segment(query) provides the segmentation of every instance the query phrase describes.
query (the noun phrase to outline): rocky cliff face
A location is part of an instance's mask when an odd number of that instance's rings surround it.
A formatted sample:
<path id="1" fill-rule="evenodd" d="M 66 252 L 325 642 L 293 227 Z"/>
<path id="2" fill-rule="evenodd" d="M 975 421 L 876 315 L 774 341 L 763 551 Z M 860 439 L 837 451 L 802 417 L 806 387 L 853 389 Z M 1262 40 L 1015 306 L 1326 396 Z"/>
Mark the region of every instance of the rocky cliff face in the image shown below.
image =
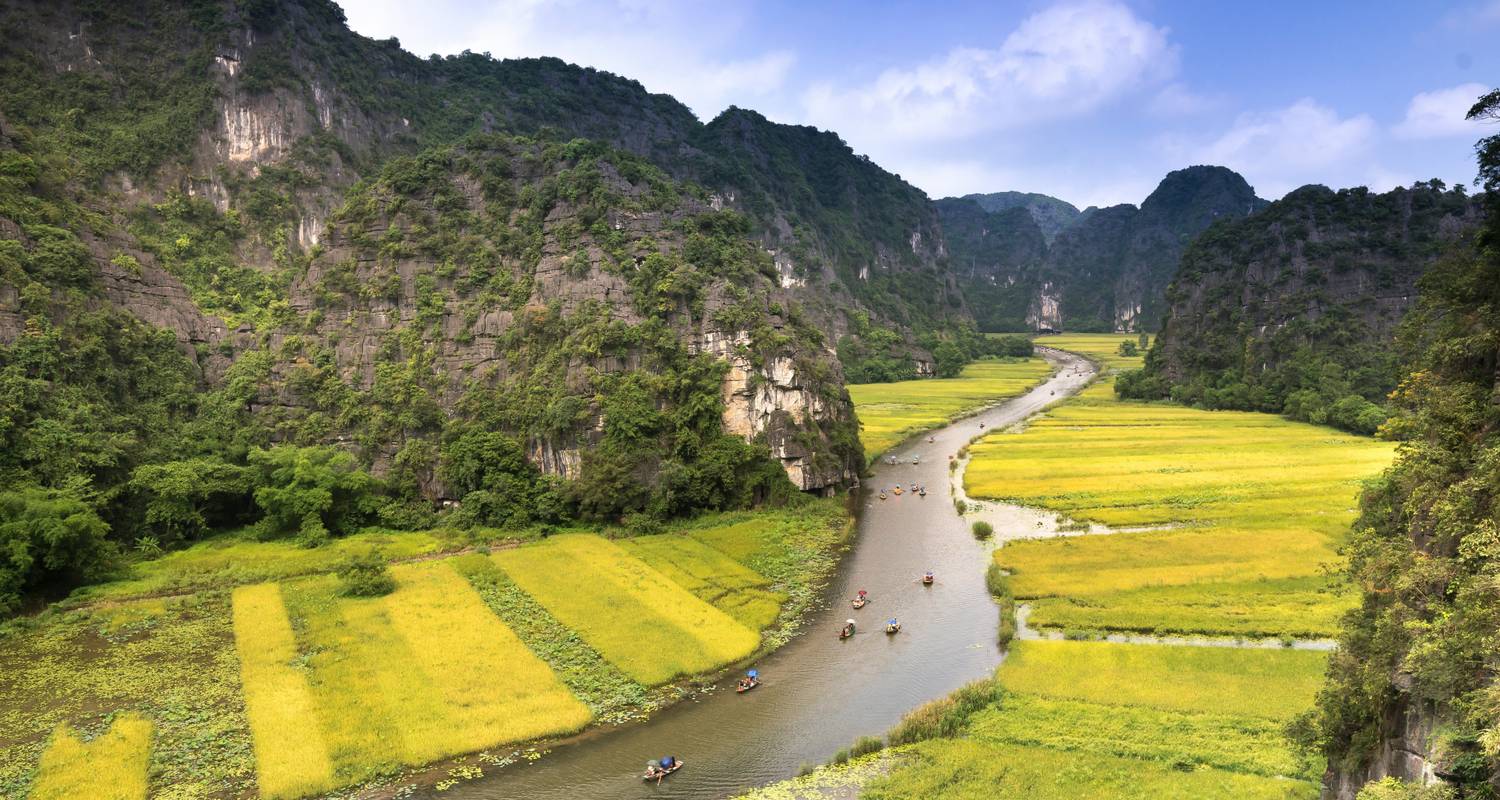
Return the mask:
<path id="1" fill-rule="evenodd" d="M 1079 214 L 1052 237 L 1039 258 L 1034 251 L 1033 217 L 991 212 L 982 226 L 986 239 L 949 233 L 954 262 L 970 265 L 964 284 L 965 291 L 984 294 L 986 303 L 975 302 L 974 315 L 992 330 L 1056 329 L 1110 331 L 1153 330 L 1160 324 L 1164 292 L 1188 243 L 1214 221 L 1248 215 L 1264 205 L 1240 176 L 1222 167 L 1196 166 L 1170 173 L 1139 208 L 1126 204 Z M 945 226 L 962 231 L 975 229 L 971 213 L 956 203 L 945 201 L 939 204 Z M 1007 252 L 997 252 L 991 241 L 1018 240 L 1029 243 Z M 1018 319 L 1016 309 L 1025 305 L 1025 318 Z"/>

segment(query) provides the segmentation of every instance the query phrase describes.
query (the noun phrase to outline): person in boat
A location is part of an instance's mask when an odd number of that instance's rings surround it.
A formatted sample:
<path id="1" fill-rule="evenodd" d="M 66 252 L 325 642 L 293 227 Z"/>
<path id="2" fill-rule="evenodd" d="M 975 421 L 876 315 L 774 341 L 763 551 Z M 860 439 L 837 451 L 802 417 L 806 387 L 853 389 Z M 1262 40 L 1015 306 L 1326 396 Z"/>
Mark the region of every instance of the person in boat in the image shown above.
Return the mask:
<path id="1" fill-rule="evenodd" d="M 855 621 L 852 619 L 848 619 L 841 631 L 841 638 L 847 638 L 852 636 L 855 631 Z"/>
<path id="2" fill-rule="evenodd" d="M 739 690 L 746 691 L 758 685 L 758 672 L 755 670 L 749 670 L 745 677 L 741 678 L 739 682 Z"/>
<path id="3" fill-rule="evenodd" d="M 924 583 L 931 584 L 934 580 L 935 576 L 933 571 L 929 570 L 924 573 L 923 579 L 922 579 Z"/>
<path id="4" fill-rule="evenodd" d="M 900 631 L 900 625 L 896 618 L 892 616 L 887 623 L 887 633 L 894 633 Z"/>
<path id="5" fill-rule="evenodd" d="M 887 498 L 886 492 L 882 489 L 879 493 L 879 499 L 883 500 Z"/>

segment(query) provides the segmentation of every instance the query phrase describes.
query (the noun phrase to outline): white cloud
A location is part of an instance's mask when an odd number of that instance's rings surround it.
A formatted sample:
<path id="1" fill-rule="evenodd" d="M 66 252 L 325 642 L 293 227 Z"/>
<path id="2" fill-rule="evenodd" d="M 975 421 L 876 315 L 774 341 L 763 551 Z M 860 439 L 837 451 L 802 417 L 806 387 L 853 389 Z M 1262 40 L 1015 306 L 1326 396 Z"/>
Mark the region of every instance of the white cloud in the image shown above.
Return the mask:
<path id="1" fill-rule="evenodd" d="M 1185 116 L 1203 113 L 1223 106 L 1223 97 L 1200 94 L 1192 91 L 1180 83 L 1173 83 L 1164 87 L 1153 96 L 1146 106 L 1148 112 L 1157 116 Z"/>
<path id="2" fill-rule="evenodd" d="M 1333 110 L 1308 99 L 1303 99 L 1281 110 L 1240 114 L 1230 129 L 1208 143 L 1195 146 L 1178 143 L 1167 148 L 1182 163 L 1203 163 L 1224 165 L 1239 172 L 1266 197 L 1278 197 L 1298 186 L 1313 182 L 1338 183 L 1337 176 L 1348 173 L 1350 165 L 1369 154 L 1378 137 L 1378 125 L 1366 114 L 1342 118 Z"/>
<path id="3" fill-rule="evenodd" d="M 400 0 L 348 0 L 343 4 L 352 29 L 376 39 L 396 35 L 407 49 L 422 56 L 428 53 L 488 52 L 498 58 L 548 56 L 605 70 L 639 81 L 651 91 L 672 94 L 706 119 L 731 104 L 754 106 L 774 101 L 796 62 L 795 53 L 781 48 L 745 54 L 737 45 L 743 31 L 746 16 L 738 0 L 705 5 L 682 0 L 506 0 L 478 4 L 472 0 L 432 0 L 421 4 Z"/>
<path id="4" fill-rule="evenodd" d="M 1168 32 L 1136 17 L 1128 8 L 1116 2 L 1094 1 L 1056 5 L 1028 17 L 996 48 L 959 47 L 927 63 L 887 70 L 863 86 L 841 87 L 828 83 L 816 84 L 803 94 L 804 113 L 815 124 L 837 130 L 852 142 L 889 141 L 919 142 L 957 138 L 981 132 L 1085 113 L 1138 88 L 1170 76 L 1176 69 L 1176 48 L 1168 42 Z"/>
<path id="5" fill-rule="evenodd" d="M 1478 136 L 1482 123 L 1466 120 L 1465 116 L 1478 98 L 1490 90 L 1486 85 L 1478 83 L 1468 83 L 1453 87 L 1420 93 L 1413 97 L 1409 104 L 1403 121 L 1395 126 L 1392 132 L 1400 139 L 1428 139 L 1455 136 Z"/>

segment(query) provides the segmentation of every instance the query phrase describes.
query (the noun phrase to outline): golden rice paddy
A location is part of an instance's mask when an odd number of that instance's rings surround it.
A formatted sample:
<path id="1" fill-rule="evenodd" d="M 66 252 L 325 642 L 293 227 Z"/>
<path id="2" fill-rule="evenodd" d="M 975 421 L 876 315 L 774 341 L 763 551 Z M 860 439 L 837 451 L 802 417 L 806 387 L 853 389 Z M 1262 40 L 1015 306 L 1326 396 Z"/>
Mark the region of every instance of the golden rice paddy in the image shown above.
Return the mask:
<path id="1" fill-rule="evenodd" d="M 752 655 L 760 643 L 759 634 L 693 594 L 613 542 L 592 535 L 571 534 L 552 537 L 543 544 L 494 554 L 493 558 L 509 576 L 560 621 L 572 629 L 609 661 L 643 685 L 656 685 L 684 675 L 706 671 Z"/>
<path id="2" fill-rule="evenodd" d="M 868 458 L 874 458 L 911 435 L 940 426 L 964 414 L 1024 393 L 1047 378 L 1052 372 L 1051 364 L 1038 357 L 1026 359 L 986 359 L 969 364 L 959 377 L 948 379 L 924 379 L 887 383 L 848 385 L 861 425 L 861 437 Z"/>
<path id="3" fill-rule="evenodd" d="M 76 800 L 83 797 L 92 800 L 145 800 L 147 793 L 148 761 L 153 727 L 150 721 L 134 715 L 123 715 L 115 719 L 107 731 L 85 744 L 67 724 L 58 727 L 42 757 L 31 795 L 32 800 Z"/>
<path id="4" fill-rule="evenodd" d="M 1080 397 L 1051 410 L 1020 433 L 993 434 L 974 446 L 965 481 L 969 495 L 1052 509 L 1068 517 L 1136 531 L 1109 535 L 1012 542 L 996 552 L 996 561 L 1013 573 L 1012 586 L 1018 598 L 1035 601 L 1033 624 L 1073 628 L 1279 636 L 1331 636 L 1344 601 L 1317 582 L 1321 566 L 1335 560 L 1336 549 L 1351 522 L 1361 482 L 1382 470 L 1392 458 L 1394 445 L 1264 414 L 1204 411 L 1176 406 Z"/>

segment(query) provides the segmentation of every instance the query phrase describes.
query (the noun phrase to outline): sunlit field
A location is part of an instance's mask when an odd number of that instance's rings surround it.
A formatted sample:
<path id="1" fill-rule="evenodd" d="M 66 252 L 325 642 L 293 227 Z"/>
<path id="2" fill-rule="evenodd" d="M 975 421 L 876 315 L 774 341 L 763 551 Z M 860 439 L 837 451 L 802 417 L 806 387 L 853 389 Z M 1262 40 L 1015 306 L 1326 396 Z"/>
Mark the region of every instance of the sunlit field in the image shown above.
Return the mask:
<path id="1" fill-rule="evenodd" d="M 1310 706 L 1321 681 L 1326 655 L 1317 651 L 1282 649 L 1149 645 L 1100 642 L 1051 641 L 1016 641 L 998 675 L 1001 685 L 1010 692 L 1110 705 L 1143 707 L 1169 711 L 1217 713 L 1285 721 Z"/>
<path id="2" fill-rule="evenodd" d="M 1085 356 L 1112 370 L 1127 370 L 1140 368 L 1143 364 L 1145 351 L 1138 348 L 1139 334 L 1091 333 L 1063 333 L 1065 334 L 1036 336 L 1032 341 L 1037 345 L 1077 353 Z M 1137 345 L 1138 353 L 1134 356 L 1122 356 L 1118 350 L 1124 341 Z"/>
<path id="3" fill-rule="evenodd" d="M 679 534 L 663 534 L 619 541 L 622 548 L 697 596 L 729 615 L 753 631 L 760 631 L 775 622 L 786 595 L 769 589 L 770 581 L 724 553 L 688 536 Z"/>
<path id="4" fill-rule="evenodd" d="M 118 717 L 108 730 L 86 743 L 79 739 L 76 733 L 65 725 L 59 727 L 41 760 L 39 772 L 31 796 L 32 800 L 73 800 L 78 797 L 93 800 L 146 800 L 148 757 L 151 745 L 152 723 L 133 714 Z"/>
<path id="5" fill-rule="evenodd" d="M 1314 784 L 1213 769 L 1195 769 L 1176 764 L 1015 745 L 997 745 L 973 739 L 936 739 L 913 746 L 904 757 L 912 761 L 886 777 L 874 779 L 859 792 L 861 800 L 928 800 L 941 797 L 945 800 L 1071 800 L 1106 797 L 1115 800 L 1282 800 L 1318 797 Z"/>
<path id="6" fill-rule="evenodd" d="M 966 718 L 962 740 L 941 738 L 916 743 L 892 775 L 874 780 L 859 796 L 883 798 L 959 797 L 1036 798 L 1243 798 L 1316 797 L 1317 764 L 1292 750 L 1282 731 L 1288 719 L 1310 706 L 1323 674 L 1325 654 L 1307 651 L 1053 641 L 1017 641 L 997 674 L 999 698 Z"/>
<path id="7" fill-rule="evenodd" d="M 262 795 L 275 798 L 296 797 L 332 787 L 333 772 L 306 673 L 292 665 L 298 660 L 297 645 L 278 584 L 260 584 L 236 589 L 232 598 L 237 649 L 241 657 L 241 675 L 246 711 L 255 745 L 257 781 Z"/>
<path id="8" fill-rule="evenodd" d="M 189 797 L 248 795 L 287 798 L 318 794 L 452 756 L 578 730 L 593 720 L 623 723 L 670 702 L 672 690 L 650 688 L 677 677 L 713 671 L 752 654 L 765 641 L 785 641 L 831 571 L 847 532 L 848 516 L 837 499 L 772 510 L 705 515 L 656 536 L 611 541 L 591 534 L 564 534 L 492 553 L 452 532 L 358 534 L 313 550 L 233 533 L 134 567 L 126 577 L 76 594 L 69 609 L 0 629 L 0 798 L 109 796 L 87 781 L 103 775 L 121 797 L 144 797 L 148 774 L 153 795 Z M 332 570 L 344 557 L 378 545 L 398 588 L 385 598 L 347 598 Z M 142 746 L 123 749 L 115 740 L 125 736 Z M 569 585 L 562 601 L 549 587 Z"/>
<path id="9" fill-rule="evenodd" d="M 332 578 L 315 578 L 283 585 L 287 613 L 302 622 L 298 634 L 318 724 L 339 784 L 347 784 L 398 766 L 422 764 L 448 755 L 479 750 L 499 744 L 581 729 L 590 719 L 589 711 L 513 633 L 487 609 L 471 585 L 445 562 L 431 562 L 396 567 L 397 591 L 382 598 L 344 598 Z M 293 761 L 297 756 L 257 753 L 258 762 Z"/>
<path id="10" fill-rule="evenodd" d="M 964 414 L 1024 393 L 1047 378 L 1052 372 L 1052 366 L 1041 357 L 1026 359 L 992 359 L 973 362 L 966 367 L 959 377 L 948 379 L 922 379 L 889 383 L 857 384 L 848 387 L 861 423 L 861 436 L 867 456 L 871 460 L 913 434 L 938 427 Z"/>
<path id="11" fill-rule="evenodd" d="M 1263 414 L 1202 411 L 1173 405 L 1118 402 L 1110 398 L 1082 397 L 1052 409 L 1018 434 L 994 434 L 973 446 L 965 484 L 970 495 L 1051 509 L 1068 517 L 1123 528 L 1158 528 L 1110 535 L 1011 542 L 996 552 L 997 563 L 1014 573 L 1010 583 L 1018 599 L 1034 601 L 1033 625 L 1084 629 L 1215 633 L 1264 636 L 1329 636 L 1336 630 L 1336 617 L 1349 601 L 1322 586 L 1319 567 L 1332 562 L 1352 520 L 1360 482 L 1381 472 L 1393 455 L 1394 445 Z"/>
<path id="12" fill-rule="evenodd" d="M 680 676 L 709 670 L 751 655 L 759 645 L 759 634 L 701 599 L 609 540 L 587 535 L 560 535 L 538 545 L 497 553 L 493 557 L 509 576 L 560 621 L 578 632 L 593 648 L 641 684 L 656 685 Z"/>

